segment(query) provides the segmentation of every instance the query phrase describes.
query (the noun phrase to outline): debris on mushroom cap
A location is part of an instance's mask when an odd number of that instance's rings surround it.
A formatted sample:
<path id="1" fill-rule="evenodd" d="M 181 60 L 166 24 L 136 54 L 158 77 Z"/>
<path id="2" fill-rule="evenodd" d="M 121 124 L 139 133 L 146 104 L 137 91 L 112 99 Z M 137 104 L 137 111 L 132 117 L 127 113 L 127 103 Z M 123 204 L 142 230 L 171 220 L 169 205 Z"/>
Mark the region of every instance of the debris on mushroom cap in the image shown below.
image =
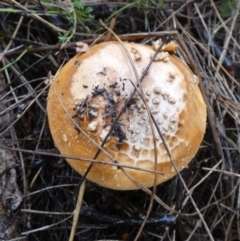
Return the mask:
<path id="1" fill-rule="evenodd" d="M 171 41 L 167 43 L 163 43 L 162 39 L 161 38 L 157 40 L 152 42 L 153 49 L 156 51 L 158 50 L 160 46 L 162 46 L 160 50 L 160 51 L 173 52 L 178 48 L 178 46 L 175 42 L 171 40 Z"/>
<path id="2" fill-rule="evenodd" d="M 166 51 L 158 53 L 165 56 L 162 60 L 154 61 L 141 83 L 141 87 L 147 100 L 145 104 L 137 91 L 130 101 L 129 98 L 134 91 L 134 86 L 138 86 L 134 72 L 127 56 L 118 42 L 106 42 L 93 46 L 87 53 L 77 55 L 72 59 L 61 69 L 53 82 L 49 92 L 47 109 L 50 128 L 55 144 L 63 155 L 90 159 L 94 157 L 102 143 L 108 135 L 107 140 L 97 159 L 112 164 L 117 163 L 126 167 L 120 168 L 95 162 L 86 178 L 103 186 L 114 189 L 123 190 L 138 189 L 137 183 L 150 188 L 154 183 L 154 174 L 143 170 L 154 171 L 155 163 L 153 140 L 157 143 L 157 165 L 156 184 L 162 183 L 177 174 L 174 169 L 158 131 L 159 129 L 165 140 L 178 169 L 182 170 L 191 160 L 198 150 L 204 134 L 206 125 L 206 107 L 197 83 L 196 77 L 184 62 L 173 54 Z M 123 43 L 129 52 L 139 76 L 142 74 L 142 70 L 146 68 L 155 52 L 155 47 L 131 43 Z M 74 169 L 83 175 L 86 171 L 91 162 L 75 159 L 66 159 Z M 150 110 L 157 126 L 152 127 L 156 138 L 154 140 L 148 114 L 148 109 Z M 125 108 L 120 118 L 116 119 L 122 108 Z M 139 171 L 131 168 L 127 168 L 126 165 L 130 167 L 144 169 Z M 112 127 L 112 133 L 107 134 Z"/>
<path id="3" fill-rule="evenodd" d="M 83 53 L 88 51 L 89 49 L 89 47 L 87 43 L 81 42 L 77 42 L 76 44 L 77 48 L 76 46 L 76 52 L 79 53 Z"/>
<path id="4" fill-rule="evenodd" d="M 169 61 L 169 53 L 167 52 L 159 52 L 161 53 L 156 53 L 158 54 L 154 57 L 154 53 L 149 54 L 152 56 L 150 57 L 155 59 L 153 60 L 156 61 L 161 61 L 165 62 Z"/>

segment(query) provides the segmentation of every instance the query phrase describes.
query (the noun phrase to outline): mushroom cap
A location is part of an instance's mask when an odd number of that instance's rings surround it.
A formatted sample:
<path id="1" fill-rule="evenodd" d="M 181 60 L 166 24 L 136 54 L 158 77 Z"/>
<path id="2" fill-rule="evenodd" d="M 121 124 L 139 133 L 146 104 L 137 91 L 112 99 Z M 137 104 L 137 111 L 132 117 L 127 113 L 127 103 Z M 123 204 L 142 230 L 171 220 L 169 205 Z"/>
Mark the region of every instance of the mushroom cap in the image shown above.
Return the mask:
<path id="1" fill-rule="evenodd" d="M 87 52 L 83 54 L 78 54 L 74 57 L 59 71 L 50 88 L 48 98 L 47 110 L 50 129 L 56 146 L 63 155 L 79 158 L 75 159 L 66 158 L 67 162 L 78 172 L 83 175 L 91 163 L 80 158 L 87 158 L 92 159 L 95 155 L 117 116 L 137 85 L 137 80 L 129 60 L 120 43 L 116 42 L 105 42 L 94 46 Z M 159 52 L 143 80 L 141 86 L 148 107 L 151 112 L 176 164 L 178 170 L 182 170 L 196 154 L 202 141 L 206 126 L 206 106 L 198 86 L 198 79 L 184 62 L 176 56 L 167 52 Z M 112 132 L 97 158 L 101 163 L 94 163 L 86 178 L 105 187 L 118 190 L 124 190 L 139 189 L 138 183 L 146 187 L 154 186 L 154 173 L 146 170 L 157 171 L 156 184 L 166 181 L 176 175 L 176 172 L 155 126 L 153 128 L 155 135 L 157 164 L 155 169 L 154 140 L 147 109 L 141 97 L 137 91 L 125 108 L 120 118 L 115 124 Z M 149 63 L 155 51 L 152 46 L 125 42 L 124 44 L 132 59 L 138 74 L 141 78 L 142 73 Z M 117 163 L 126 167 L 118 168 L 111 163 Z M 129 167 L 142 169 L 137 170 Z M 103 161 L 111 165 L 104 164 Z"/>

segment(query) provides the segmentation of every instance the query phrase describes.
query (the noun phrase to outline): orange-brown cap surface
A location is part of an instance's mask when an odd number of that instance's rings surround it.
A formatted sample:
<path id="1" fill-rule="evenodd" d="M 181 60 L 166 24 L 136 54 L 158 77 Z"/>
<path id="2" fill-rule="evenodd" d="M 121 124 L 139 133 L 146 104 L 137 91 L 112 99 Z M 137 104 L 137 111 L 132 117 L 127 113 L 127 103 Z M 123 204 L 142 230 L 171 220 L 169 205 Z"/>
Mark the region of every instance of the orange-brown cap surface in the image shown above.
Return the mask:
<path id="1" fill-rule="evenodd" d="M 132 67 L 127 56 L 118 42 L 106 42 L 93 46 L 87 53 L 75 55 L 58 73 L 49 91 L 47 109 L 50 128 L 55 144 L 62 154 L 68 156 L 75 156 L 79 158 L 93 158 L 102 142 L 106 136 L 116 117 L 137 85 L 137 81 Z M 147 74 L 142 81 L 141 86 L 147 105 L 153 116 L 165 140 L 178 169 L 182 170 L 191 160 L 198 150 L 204 134 L 206 125 L 206 107 L 199 89 L 197 77 L 191 71 L 185 63 L 173 54 L 166 52 L 159 52 Z M 116 162 L 120 164 L 154 171 L 154 149 L 152 133 L 147 108 L 137 92 L 136 92 L 119 119 L 115 124 L 112 132 L 97 159 L 110 163 Z M 131 179 L 147 187 L 151 187 L 154 183 L 154 174 L 129 168 L 116 168 L 118 167 L 95 162 L 86 178 L 105 187 L 120 190 L 138 189 L 138 187 Z M 173 177 L 176 173 L 165 149 L 156 127 L 154 127 L 157 150 L 157 171 L 161 173 L 156 175 L 156 184 L 161 183 Z M 155 52 L 151 46 L 132 43 L 124 43 L 133 61 L 140 78 Z M 83 176 L 91 162 L 80 160 L 67 159 L 69 164 Z"/>

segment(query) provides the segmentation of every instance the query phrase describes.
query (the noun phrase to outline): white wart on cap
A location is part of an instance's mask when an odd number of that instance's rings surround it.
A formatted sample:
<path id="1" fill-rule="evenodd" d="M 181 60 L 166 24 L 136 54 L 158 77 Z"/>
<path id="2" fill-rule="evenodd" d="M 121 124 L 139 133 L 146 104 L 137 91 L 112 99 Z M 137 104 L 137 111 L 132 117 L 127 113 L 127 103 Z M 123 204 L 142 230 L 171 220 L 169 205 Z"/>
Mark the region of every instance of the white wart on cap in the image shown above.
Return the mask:
<path id="1" fill-rule="evenodd" d="M 93 158 L 98 150 L 97 146 L 87 137 L 76 128 L 76 122 L 80 125 L 81 129 L 92 139 L 100 145 L 106 136 L 116 117 L 134 90 L 133 83 L 137 86 L 137 81 L 127 56 L 118 42 L 106 42 L 93 46 L 87 53 L 75 55 L 60 71 L 56 77 L 49 91 L 47 109 L 50 128 L 55 144 L 62 154 L 68 156 L 75 156 L 81 158 Z M 159 52 L 141 84 L 149 108 L 167 144 L 173 158 L 179 170 L 183 169 L 195 155 L 198 150 L 204 134 L 206 125 L 206 107 L 197 83 L 197 78 L 183 61 L 170 52 Z M 112 160 L 102 150 L 97 159 L 110 163 L 114 160 L 121 164 L 153 171 L 155 164 L 153 140 L 146 107 L 137 91 L 115 126 L 104 147 L 105 151 L 111 156 Z M 138 189 L 137 185 L 127 177 L 121 169 L 110 165 L 95 163 L 87 176 L 88 179 L 103 186 L 114 189 L 123 190 Z M 157 185 L 173 177 L 176 173 L 166 151 L 160 136 L 154 127 L 156 137 L 157 153 L 157 171 L 163 173 L 156 175 Z M 132 43 L 124 43 L 133 61 L 140 77 L 155 52 L 154 48 L 150 46 Z M 154 183 L 154 174 L 128 168 L 123 169 L 137 182 L 147 187 L 151 187 Z M 68 163 L 77 171 L 83 175 L 86 171 L 90 163 L 86 161 L 67 159 Z"/>

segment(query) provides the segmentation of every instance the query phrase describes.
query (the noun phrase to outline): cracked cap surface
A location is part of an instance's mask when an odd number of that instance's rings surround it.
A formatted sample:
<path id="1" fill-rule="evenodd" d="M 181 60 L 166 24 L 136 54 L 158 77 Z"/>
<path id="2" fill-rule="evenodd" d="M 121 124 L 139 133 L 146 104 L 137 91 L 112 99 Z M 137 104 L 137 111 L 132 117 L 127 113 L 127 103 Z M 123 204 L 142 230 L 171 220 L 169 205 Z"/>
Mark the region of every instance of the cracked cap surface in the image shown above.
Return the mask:
<path id="1" fill-rule="evenodd" d="M 158 53 L 141 85 L 146 101 L 147 107 L 137 92 L 133 96 L 120 118 L 114 126 L 113 130 L 106 143 L 97 160 L 112 163 L 116 160 L 119 165 L 125 165 L 155 171 L 155 158 L 152 131 L 147 110 L 149 108 L 165 140 L 178 169 L 182 170 L 196 154 L 202 141 L 206 126 L 206 107 L 197 83 L 197 78 L 183 61 L 170 52 L 162 52 Z M 50 128 L 55 144 L 63 155 L 87 158 L 93 158 L 98 150 L 97 144 L 101 145 L 112 125 L 116 117 L 137 85 L 136 77 L 128 58 L 118 42 L 106 42 L 93 46 L 87 53 L 75 55 L 58 73 L 49 91 L 47 109 Z M 152 187 L 154 183 L 154 173 L 125 168 L 118 168 L 114 166 L 98 163 L 94 163 L 91 170 L 86 178 L 105 187 L 120 190 L 127 190 L 140 188 L 131 180 L 131 178 L 145 187 Z M 156 175 L 156 184 L 161 183 L 176 175 L 175 171 L 155 126 L 154 129 L 157 151 L 157 171 L 161 173 Z M 132 43 L 124 43 L 133 61 L 139 77 L 141 76 L 155 52 L 154 48 L 150 46 Z M 91 163 L 81 160 L 67 159 L 68 163 L 78 172 L 83 175 Z M 82 130 L 75 128 L 78 124 Z"/>

